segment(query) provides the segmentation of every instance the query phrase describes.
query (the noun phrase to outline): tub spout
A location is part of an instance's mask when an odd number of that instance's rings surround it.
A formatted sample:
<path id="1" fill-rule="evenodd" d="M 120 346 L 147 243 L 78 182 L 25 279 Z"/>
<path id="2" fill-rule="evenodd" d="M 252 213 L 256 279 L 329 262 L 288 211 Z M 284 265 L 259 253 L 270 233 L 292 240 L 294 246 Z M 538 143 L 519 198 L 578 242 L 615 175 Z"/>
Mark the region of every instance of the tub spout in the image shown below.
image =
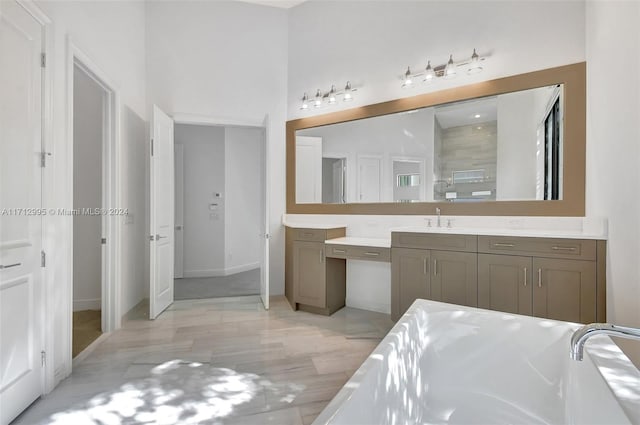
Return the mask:
<path id="1" fill-rule="evenodd" d="M 574 332 L 571 339 L 570 354 L 571 359 L 582 362 L 585 342 L 592 336 L 603 334 L 624 338 L 640 340 L 640 329 L 620 326 L 606 323 L 594 323 L 583 326 Z"/>

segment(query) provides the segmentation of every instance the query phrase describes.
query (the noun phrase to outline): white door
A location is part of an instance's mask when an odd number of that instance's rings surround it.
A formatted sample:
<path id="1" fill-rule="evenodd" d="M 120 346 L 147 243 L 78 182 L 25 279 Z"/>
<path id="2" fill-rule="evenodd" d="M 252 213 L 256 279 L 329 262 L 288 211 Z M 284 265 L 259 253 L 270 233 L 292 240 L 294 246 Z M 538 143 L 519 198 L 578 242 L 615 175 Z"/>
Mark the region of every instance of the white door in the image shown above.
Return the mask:
<path id="1" fill-rule="evenodd" d="M 150 164 L 150 290 L 150 318 L 154 319 L 173 302 L 174 294 L 173 282 L 174 278 L 174 195 L 175 176 L 174 171 L 174 121 L 154 104 L 151 125 L 152 134 Z"/>
<path id="2" fill-rule="evenodd" d="M 261 204 L 263 209 L 263 228 L 261 234 L 262 241 L 261 245 L 262 251 L 262 255 L 260 296 L 265 309 L 269 309 L 270 284 L 269 277 L 270 269 L 269 265 L 270 257 L 270 233 L 269 194 L 270 190 L 269 183 L 269 129 L 270 127 L 269 118 L 267 115 L 263 123 L 264 130 L 262 154 L 262 180 L 263 184 L 262 191 L 262 200 Z"/>
<path id="3" fill-rule="evenodd" d="M 333 197 L 332 202 L 337 203 L 345 203 L 344 192 L 344 177 L 345 159 L 339 159 L 334 162 L 332 166 Z"/>
<path id="4" fill-rule="evenodd" d="M 377 157 L 372 157 L 362 156 L 358 158 L 358 201 L 365 203 L 376 203 L 381 201 L 381 158 Z"/>
<path id="5" fill-rule="evenodd" d="M 322 203 L 322 137 L 296 136 L 296 178 L 295 182 L 296 190 L 296 203 Z"/>
<path id="6" fill-rule="evenodd" d="M 40 64 L 42 48 L 42 26 L 15 1 L 0 1 L 0 293 L 0 424 L 7 424 L 40 395 L 42 372 L 41 366 L 42 290 L 41 252 L 42 246 L 42 221 L 36 210 L 42 206 L 40 154 L 42 150 L 42 69 Z"/>
<path id="7" fill-rule="evenodd" d="M 184 271 L 184 256 L 183 252 L 184 246 L 184 159 L 184 144 L 175 144 L 175 263 L 174 278 L 182 278 Z"/>

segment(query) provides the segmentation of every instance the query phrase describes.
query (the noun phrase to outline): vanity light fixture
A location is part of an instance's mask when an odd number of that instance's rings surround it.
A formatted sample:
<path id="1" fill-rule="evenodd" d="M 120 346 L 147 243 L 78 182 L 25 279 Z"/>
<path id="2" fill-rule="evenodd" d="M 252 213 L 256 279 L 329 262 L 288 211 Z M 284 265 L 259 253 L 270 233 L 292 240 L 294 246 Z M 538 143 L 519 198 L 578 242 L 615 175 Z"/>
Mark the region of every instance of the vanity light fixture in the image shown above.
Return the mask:
<path id="1" fill-rule="evenodd" d="M 452 56 L 450 54 L 450 58 L 445 67 L 444 72 L 444 77 L 448 79 L 454 78 L 457 75 L 456 66 L 453 61 Z"/>
<path id="2" fill-rule="evenodd" d="M 410 67 L 407 67 L 407 69 L 404 75 L 404 80 L 402 86 L 402 88 L 409 88 L 413 86 L 412 75 L 410 69 Z"/>
<path id="3" fill-rule="evenodd" d="M 480 58 L 476 52 L 476 49 L 474 48 L 469 65 L 467 72 L 469 75 L 480 73 L 483 69 L 483 68 L 480 63 Z"/>
<path id="4" fill-rule="evenodd" d="M 352 88 L 350 81 L 347 81 L 343 91 L 338 91 L 334 85 L 331 85 L 331 87 L 328 91 L 324 92 L 320 89 L 317 90 L 312 103 L 315 108 L 320 108 L 322 107 L 336 104 L 339 96 L 342 96 L 342 101 L 347 102 L 353 100 L 353 94 L 357 89 Z M 306 93 L 303 94 L 301 107 L 300 105 L 300 110 L 306 111 L 309 110 L 310 102 L 309 98 Z"/>
<path id="5" fill-rule="evenodd" d="M 328 104 L 331 105 L 335 104 L 336 102 L 336 92 L 335 87 L 336 86 L 332 85 L 330 90 L 328 94 Z"/>
<path id="6" fill-rule="evenodd" d="M 421 81 L 424 83 L 430 83 L 442 77 L 446 79 L 451 79 L 457 76 L 459 67 L 465 67 L 467 74 L 477 74 L 483 70 L 482 63 L 487 57 L 481 57 L 474 48 L 470 58 L 462 62 L 455 62 L 451 53 L 449 59 L 446 63 L 432 67 L 430 59 L 427 61 L 427 65 L 424 72 L 413 74 L 408 66 L 406 71 L 402 76 L 402 88 L 409 88 L 415 86 L 414 79 L 419 76 L 422 76 Z"/>
<path id="7" fill-rule="evenodd" d="M 343 101 L 347 102 L 353 100 L 353 96 L 352 94 L 353 90 L 349 81 L 347 81 L 344 91 Z"/>
<path id="8" fill-rule="evenodd" d="M 323 100 L 323 96 L 319 89 L 317 89 L 317 90 L 314 101 L 314 107 L 316 108 L 320 108 L 318 107 L 322 106 Z"/>
<path id="9" fill-rule="evenodd" d="M 432 82 L 436 77 L 435 71 L 433 69 L 429 60 L 427 66 L 425 70 L 423 82 L 428 83 Z"/>

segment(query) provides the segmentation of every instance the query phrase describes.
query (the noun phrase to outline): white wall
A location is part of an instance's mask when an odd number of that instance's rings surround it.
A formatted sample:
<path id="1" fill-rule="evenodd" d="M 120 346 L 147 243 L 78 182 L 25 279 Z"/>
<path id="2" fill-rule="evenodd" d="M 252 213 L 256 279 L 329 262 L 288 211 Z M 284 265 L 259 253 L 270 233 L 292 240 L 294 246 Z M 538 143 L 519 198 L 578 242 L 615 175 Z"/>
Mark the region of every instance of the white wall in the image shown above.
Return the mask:
<path id="1" fill-rule="evenodd" d="M 640 35 L 636 24 L 640 19 L 640 3 L 634 2 L 600 1 L 588 1 L 586 25 L 587 66 L 587 216 L 606 216 L 609 220 L 609 231 L 607 269 L 607 319 L 620 325 L 640 326 L 640 226 L 640 197 L 637 190 L 640 180 L 640 125 L 638 120 L 640 108 Z M 640 366 L 640 345 L 636 342 L 620 341 L 627 353 L 635 357 L 636 364 Z"/>
<path id="2" fill-rule="evenodd" d="M 225 129 L 221 127 L 177 124 L 175 128 L 175 142 L 184 145 L 184 247 L 183 251 L 184 265 L 184 277 L 204 277 L 224 274 L 225 262 Z M 219 204 L 216 210 L 210 210 L 210 204 Z M 215 193 L 224 194 L 221 199 L 215 197 Z"/>
<path id="3" fill-rule="evenodd" d="M 225 214 L 226 218 L 225 233 L 225 266 L 226 274 L 231 274 L 260 267 L 262 252 L 260 234 L 263 230 L 263 199 L 262 194 L 264 190 L 262 174 L 264 145 L 264 131 L 260 129 L 233 127 L 226 127 L 225 132 Z"/>
<path id="4" fill-rule="evenodd" d="M 537 134 L 538 120 L 535 113 L 537 109 L 534 100 L 535 91 L 524 91 L 497 96 L 498 119 L 497 124 L 497 161 L 496 184 L 496 196 L 498 200 L 525 200 L 536 199 L 537 166 Z"/>
<path id="5" fill-rule="evenodd" d="M 103 122 L 103 89 L 82 71 L 75 66 L 74 74 L 73 171 L 73 209 L 94 208 L 102 208 L 102 154 Z M 102 235 L 102 217 L 98 215 L 74 215 L 73 223 L 73 310 L 101 309 L 102 251 L 101 239 Z"/>
<path id="6" fill-rule="evenodd" d="M 578 1 L 556 1 L 552 2 L 530 1 L 442 1 L 386 1 L 310 1 L 291 9 L 289 24 L 289 57 L 288 118 L 301 117 L 393 99 L 494 78 L 583 61 L 585 57 L 584 48 L 585 4 Z M 432 59 L 432 65 L 445 63 L 451 53 L 457 60 L 470 56 L 474 47 L 482 54 L 491 54 L 482 73 L 439 82 L 427 88 L 408 90 L 402 89 L 399 77 L 410 64 L 415 72 L 425 67 L 427 58 Z M 305 112 L 299 110 L 301 97 L 305 91 L 312 97 L 317 88 L 329 89 L 332 83 L 343 87 L 347 80 L 362 88 L 351 103 L 341 103 L 335 107 Z"/>
<path id="7" fill-rule="evenodd" d="M 52 77 L 53 138 L 48 148 L 53 153 L 46 172 L 45 206 L 72 208 L 71 165 L 65 161 L 73 147 L 71 137 L 67 136 L 66 40 L 69 35 L 118 86 L 122 94 L 121 133 L 122 139 L 121 166 L 122 208 L 128 208 L 134 221 L 122 227 L 121 287 L 120 300 L 123 314 L 146 295 L 146 285 L 144 280 L 146 235 L 144 216 L 144 168 L 147 140 L 144 122 L 146 118 L 145 61 L 145 10 L 143 2 L 65 2 L 36 1 L 38 5 L 53 22 L 52 49 L 48 64 Z M 67 332 L 66 321 L 68 314 L 68 293 L 59 289 L 70 282 L 72 270 L 68 267 L 72 241 L 69 237 L 72 224 L 72 217 L 47 217 L 48 232 L 45 244 L 50 265 L 45 272 L 48 285 L 47 296 L 55 307 L 54 316 L 49 324 L 48 333 L 53 335 L 53 352 L 49 352 L 48 357 L 55 370 L 55 379 L 59 380 L 70 372 L 70 363 L 66 363 L 68 347 L 63 346 L 60 335 Z"/>
<path id="8" fill-rule="evenodd" d="M 287 77 L 287 10 L 237 2 L 220 1 L 212 2 L 155 1 L 145 3 L 147 14 L 146 32 L 149 42 L 146 56 L 148 69 L 148 102 L 157 104 L 170 114 L 187 113 L 210 117 L 220 121 L 237 120 L 254 122 L 260 125 L 267 113 L 270 117 L 267 137 L 269 145 L 267 155 L 269 167 L 270 199 L 271 295 L 284 293 L 284 232 L 280 222 L 285 204 L 285 136 Z"/>

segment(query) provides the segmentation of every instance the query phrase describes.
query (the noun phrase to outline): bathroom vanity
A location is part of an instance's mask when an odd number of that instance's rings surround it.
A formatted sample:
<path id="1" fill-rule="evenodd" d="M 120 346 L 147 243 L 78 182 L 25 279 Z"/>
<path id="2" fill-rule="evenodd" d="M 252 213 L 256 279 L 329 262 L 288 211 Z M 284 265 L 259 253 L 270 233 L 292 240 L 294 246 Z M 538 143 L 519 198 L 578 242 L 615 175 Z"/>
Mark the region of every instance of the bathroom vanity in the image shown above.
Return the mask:
<path id="1" fill-rule="evenodd" d="M 606 313 L 605 272 L 606 242 L 600 240 L 537 236 L 493 235 L 488 232 L 469 234 L 454 234 L 432 233 L 426 230 L 392 232 L 392 266 L 391 317 L 396 321 L 416 299 L 421 298 L 474 307 L 566 321 L 586 323 L 605 320 Z"/>
<path id="2" fill-rule="evenodd" d="M 300 227 L 290 226 L 286 228 L 285 294 L 293 308 L 320 314 L 330 315 L 345 305 L 347 260 L 391 262 L 391 319 L 398 320 L 416 299 L 425 299 L 492 310 L 572 322 L 587 323 L 606 320 L 606 242 L 588 234 L 575 232 L 506 231 L 485 229 L 409 228 L 391 229 L 391 238 L 345 237 L 347 226 L 327 225 Z"/>

